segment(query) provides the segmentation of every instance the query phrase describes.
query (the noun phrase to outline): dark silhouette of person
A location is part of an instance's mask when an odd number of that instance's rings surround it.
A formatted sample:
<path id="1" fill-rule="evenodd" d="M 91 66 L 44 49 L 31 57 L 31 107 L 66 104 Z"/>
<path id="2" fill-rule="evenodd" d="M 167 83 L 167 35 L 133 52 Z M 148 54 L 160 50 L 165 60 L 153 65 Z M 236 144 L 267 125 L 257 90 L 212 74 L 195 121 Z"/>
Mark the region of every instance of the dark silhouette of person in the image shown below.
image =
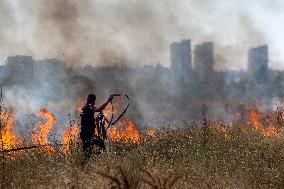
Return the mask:
<path id="1" fill-rule="evenodd" d="M 96 94 L 89 94 L 87 98 L 87 101 L 83 108 L 82 108 L 80 116 L 81 116 L 81 125 L 80 138 L 82 142 L 83 148 L 83 156 L 82 165 L 85 165 L 88 159 L 91 157 L 94 145 L 98 146 L 98 153 L 101 153 L 106 150 L 105 145 L 103 139 L 98 136 L 95 135 L 96 124 L 95 113 L 96 112 L 100 112 L 104 110 L 105 108 L 111 101 L 115 95 L 111 95 L 105 103 L 99 107 L 95 107 L 96 98 Z"/>

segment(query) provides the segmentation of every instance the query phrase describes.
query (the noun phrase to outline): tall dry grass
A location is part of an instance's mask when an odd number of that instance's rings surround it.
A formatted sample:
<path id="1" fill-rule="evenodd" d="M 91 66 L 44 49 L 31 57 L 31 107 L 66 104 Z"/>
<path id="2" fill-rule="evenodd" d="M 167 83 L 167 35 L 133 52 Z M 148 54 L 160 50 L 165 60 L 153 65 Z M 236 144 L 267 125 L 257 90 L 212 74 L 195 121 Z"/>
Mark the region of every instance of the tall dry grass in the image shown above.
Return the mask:
<path id="1" fill-rule="evenodd" d="M 35 149 L 6 155 L 0 159 L 5 162 L 5 169 L 1 169 L 1 188 L 116 188 L 120 189 L 141 188 L 153 188 L 157 189 L 182 188 L 284 188 L 284 137 L 280 135 L 272 137 L 268 137 L 252 129 L 247 124 L 247 129 L 241 131 L 238 126 L 234 126 L 227 130 L 230 135 L 226 135 L 215 127 L 213 122 L 206 132 L 206 142 L 204 142 L 204 129 L 193 124 L 186 124 L 182 127 L 177 129 L 163 128 L 158 131 L 155 137 L 148 136 L 145 129 L 141 131 L 144 137 L 141 144 L 129 144 L 108 142 L 108 153 L 92 157 L 84 169 L 80 164 L 81 157 L 80 144 L 75 142 L 71 144 L 71 153 L 67 157 L 60 148 L 50 155 L 43 149 Z"/>

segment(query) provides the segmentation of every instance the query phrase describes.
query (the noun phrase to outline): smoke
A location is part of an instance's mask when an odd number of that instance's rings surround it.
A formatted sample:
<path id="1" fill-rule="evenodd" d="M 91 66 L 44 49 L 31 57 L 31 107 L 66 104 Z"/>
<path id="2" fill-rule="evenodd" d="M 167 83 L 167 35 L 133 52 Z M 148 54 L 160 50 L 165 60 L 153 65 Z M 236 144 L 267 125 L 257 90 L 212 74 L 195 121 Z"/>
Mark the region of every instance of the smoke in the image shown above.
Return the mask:
<path id="1" fill-rule="evenodd" d="M 81 64 L 80 60 L 84 62 L 84 56 L 89 57 L 88 54 L 83 53 L 88 50 L 88 40 L 90 33 L 88 30 L 88 26 L 84 25 L 83 21 L 85 20 L 88 14 L 88 9 L 89 5 L 88 1 L 83 1 L 81 2 L 73 0 L 61 0 L 57 1 L 51 0 L 43 1 L 38 5 L 37 10 L 35 16 L 37 20 L 36 28 L 34 32 L 35 39 L 46 47 L 48 52 L 50 50 L 52 55 L 52 51 L 57 51 L 57 54 L 61 53 L 62 58 L 69 64 L 72 65 Z"/>
<path id="2" fill-rule="evenodd" d="M 57 58 L 63 60 L 70 66 L 80 67 L 86 65 L 94 66 L 124 64 L 130 65 L 155 64 L 169 65 L 169 44 L 173 41 L 182 38 L 192 38 L 193 45 L 206 41 L 212 41 L 215 45 L 216 61 L 215 70 L 234 69 L 245 69 L 247 62 L 247 50 L 251 47 L 266 43 L 274 49 L 271 55 L 275 55 L 271 66 L 275 67 L 276 61 L 278 68 L 281 61 L 281 50 L 277 41 L 272 36 L 273 31 L 268 31 L 269 25 L 268 20 L 282 14 L 278 8 L 284 5 L 277 1 L 267 5 L 264 0 L 257 3 L 244 1 L 239 2 L 196 0 L 174 2 L 169 0 L 159 1 L 141 1 L 113 0 L 109 1 L 95 0 L 76 1 L 72 0 L 32 0 L 28 2 L 19 0 L 8 3 L 2 2 L 0 38 L 7 43 L 1 43 L 1 49 L 8 49 L 1 53 L 4 61 L 6 56 L 17 54 L 26 54 L 41 58 Z M 7 37 L 7 33 L 13 38 Z M 279 6 L 274 6 L 277 2 Z"/>
<path id="3" fill-rule="evenodd" d="M 133 114 L 138 114 L 146 120 L 155 119 L 157 114 L 162 112 L 166 115 L 160 115 L 160 119 L 167 117 L 196 117 L 200 112 L 199 107 L 204 103 L 200 99 L 211 101 L 217 106 L 215 114 L 223 114 L 219 101 L 226 96 L 224 89 L 223 76 L 218 75 L 212 76 L 212 81 L 205 83 L 192 81 L 192 86 L 185 90 L 179 89 L 169 71 L 163 67 L 143 67 L 142 64 L 155 65 L 159 63 L 164 66 L 169 66 L 169 43 L 185 38 L 190 38 L 192 42 L 192 47 L 204 41 L 212 41 L 214 45 L 215 64 L 214 69 L 220 71 L 230 69 L 247 69 L 247 53 L 249 48 L 265 43 L 272 47 L 272 67 L 277 59 L 277 68 L 281 67 L 281 49 L 276 39 L 268 28 L 276 24 L 270 24 L 269 19 L 282 14 L 279 6 L 267 5 L 264 0 L 257 3 L 242 0 L 237 2 L 221 0 L 216 1 L 204 0 L 177 1 L 165 0 L 150 1 L 108 0 L 86 0 L 82 1 L 72 0 L 17 0 L 13 1 L 1 1 L 0 12 L 0 55 L 4 61 L 7 56 L 19 54 L 31 55 L 37 59 L 54 58 L 65 62 L 68 67 L 54 68 L 52 61 L 41 62 L 35 71 L 34 78 L 22 85 L 15 82 L 10 78 L 16 78 L 18 72 L 5 74 L 5 95 L 9 104 L 13 105 L 19 113 L 28 110 L 35 112 L 42 107 L 46 107 L 57 115 L 66 114 L 65 110 L 74 109 L 75 99 L 83 97 L 92 92 L 97 93 L 100 105 L 109 93 L 126 92 L 135 99 Z M 238 92 L 242 90 L 246 92 L 246 86 L 241 83 L 235 86 L 227 85 L 233 90 L 231 98 L 242 96 Z M 102 68 L 102 66 L 124 65 L 120 67 Z M 180 106 L 189 111 L 179 112 Z M 86 65 L 93 66 L 87 69 Z"/>
<path id="4" fill-rule="evenodd" d="M 80 2 L 72 0 L 61 0 L 57 1 L 51 0 L 37 2 L 33 1 L 29 7 L 30 16 L 35 18 L 35 26 L 33 32 L 33 45 L 38 46 L 41 44 L 41 49 L 35 49 L 31 46 L 28 48 L 33 49 L 33 54 L 37 57 L 44 57 L 51 56 L 62 59 L 69 65 L 73 66 L 92 65 L 102 65 L 125 64 L 131 65 L 131 63 L 154 63 L 159 62 L 159 54 L 167 49 L 169 42 L 166 38 L 169 32 L 179 30 L 177 23 L 169 11 L 166 15 L 163 11 L 169 8 L 173 3 L 166 4 L 161 2 L 157 3 L 153 2 L 130 1 L 115 1 L 111 2 L 97 1 L 91 1 L 89 0 Z"/>
<path id="5" fill-rule="evenodd" d="M 79 98 L 83 99 L 90 93 L 96 92 L 95 82 L 83 76 L 77 74 L 63 63 L 55 59 L 37 60 L 32 59 L 32 57 L 24 56 L 9 57 L 4 67 L 5 74 L 1 80 L 1 87 L 3 87 L 3 94 L 5 103 L 13 110 L 11 110 L 16 116 L 16 118 L 21 118 L 23 114 L 35 114 L 42 108 L 46 108 L 57 116 L 58 125 L 63 126 L 69 123 L 68 120 L 68 113 L 73 113 L 76 109 L 76 103 Z"/>
<path id="6" fill-rule="evenodd" d="M 13 13 L 12 7 L 9 6 L 8 1 L 3 0 L 1 1 L 0 2 L 0 19 L 1 17 L 0 24 L 0 37 L 1 51 L 6 51 L 5 48 L 9 48 L 8 49 L 12 48 L 12 45 L 10 44 L 10 40 L 12 40 L 10 33 L 11 32 L 12 32 L 16 25 L 14 18 Z"/>

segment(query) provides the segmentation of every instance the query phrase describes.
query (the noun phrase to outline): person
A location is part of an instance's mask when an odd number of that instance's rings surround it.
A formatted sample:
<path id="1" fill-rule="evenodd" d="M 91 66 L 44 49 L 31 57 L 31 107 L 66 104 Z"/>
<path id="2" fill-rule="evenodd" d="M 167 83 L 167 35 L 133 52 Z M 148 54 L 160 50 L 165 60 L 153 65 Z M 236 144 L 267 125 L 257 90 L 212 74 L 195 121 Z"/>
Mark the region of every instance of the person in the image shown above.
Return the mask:
<path id="1" fill-rule="evenodd" d="M 81 116 L 81 125 L 80 138 L 82 142 L 83 152 L 83 159 L 81 163 L 83 165 L 85 165 L 88 159 L 91 157 L 94 145 L 98 146 L 99 150 L 99 154 L 100 153 L 106 150 L 104 142 L 100 137 L 95 135 L 96 123 L 95 116 L 95 112 L 99 112 L 103 111 L 106 107 L 112 100 L 115 95 L 110 95 L 108 99 L 104 104 L 99 107 L 95 107 L 96 98 L 96 94 L 89 94 L 87 98 L 87 101 L 83 108 L 82 108 L 80 116 Z"/>

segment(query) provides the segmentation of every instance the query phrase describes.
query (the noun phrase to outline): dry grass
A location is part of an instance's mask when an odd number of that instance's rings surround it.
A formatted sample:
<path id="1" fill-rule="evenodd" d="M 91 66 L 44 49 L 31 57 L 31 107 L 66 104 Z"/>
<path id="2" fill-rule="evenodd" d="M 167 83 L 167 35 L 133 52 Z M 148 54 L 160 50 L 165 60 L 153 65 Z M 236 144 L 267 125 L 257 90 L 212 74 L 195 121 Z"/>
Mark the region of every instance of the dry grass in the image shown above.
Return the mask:
<path id="1" fill-rule="evenodd" d="M 204 133 L 201 128 L 191 125 L 187 125 L 178 129 L 161 129 L 155 138 L 145 137 L 141 145 L 133 144 L 114 143 L 108 142 L 108 153 L 98 156 L 93 156 L 84 169 L 80 165 L 81 153 L 77 144 L 72 144 L 71 155 L 67 156 L 59 150 L 50 155 L 44 151 L 32 150 L 16 154 L 8 155 L 1 159 L 5 164 L 4 171 L 1 167 L 0 181 L 2 188 L 116 188 L 120 189 L 145 188 L 165 189 L 174 188 L 284 188 L 284 139 L 281 135 L 277 137 L 267 137 L 250 129 L 241 132 L 236 126 L 229 130 L 230 135 L 226 138 L 223 133 L 211 127 L 207 130 L 206 143 L 204 143 Z M 17 158 L 10 158 L 14 155 Z"/>

